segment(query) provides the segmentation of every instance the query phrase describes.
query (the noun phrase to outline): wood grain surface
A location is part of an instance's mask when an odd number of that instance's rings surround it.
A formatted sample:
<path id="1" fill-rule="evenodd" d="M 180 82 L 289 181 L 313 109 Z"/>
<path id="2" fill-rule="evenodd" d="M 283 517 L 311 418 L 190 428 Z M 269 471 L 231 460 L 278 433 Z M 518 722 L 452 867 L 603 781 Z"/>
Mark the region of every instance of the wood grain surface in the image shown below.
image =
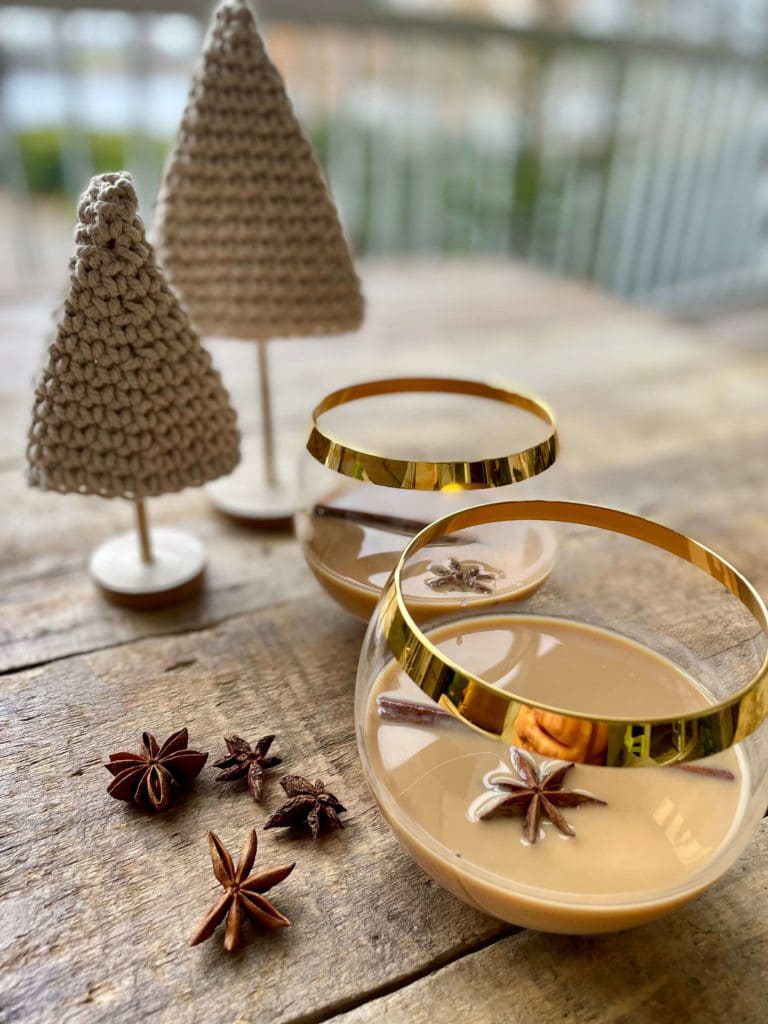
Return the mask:
<path id="1" fill-rule="evenodd" d="M 659 923 L 614 937 L 578 939 L 524 933 L 479 915 L 438 889 L 401 851 L 372 804 L 357 763 L 352 716 L 354 676 L 363 630 L 319 592 L 291 538 L 245 532 L 212 513 L 204 493 L 191 491 L 148 503 L 152 520 L 195 531 L 209 552 L 208 586 L 202 597 L 171 611 L 139 615 L 102 602 L 84 571 L 88 552 L 102 539 L 131 525 L 132 509 L 124 502 L 34 493 L 23 482 L 23 450 L 32 380 L 41 360 L 55 296 L 0 310 L 0 486 L 4 512 L 0 524 L 0 1022 L 219 1022 L 410 1021 L 618 1022 L 695 1020 L 764 1021 L 768 955 L 767 826 L 730 873 L 694 904 Z M 764 588 L 768 588 L 768 349 L 714 332 L 684 327 L 562 281 L 509 265 L 416 265 L 408 267 L 367 266 L 368 323 L 357 338 L 277 342 L 270 352 L 280 435 L 286 451 L 299 450 L 311 404 L 333 387 L 372 377 L 406 373 L 459 374 L 519 385 L 544 395 L 558 411 L 564 444 L 562 486 L 574 497 L 610 503 L 655 516 L 715 547 Z M 233 958 L 224 954 L 218 937 L 192 950 L 185 943 L 216 894 L 204 833 L 214 828 L 235 853 L 281 799 L 274 779 L 262 808 L 204 771 L 189 796 L 170 813 L 152 820 L 106 797 L 105 755 L 135 745 L 143 728 L 163 735 L 187 724 L 192 747 L 222 754 L 222 735 L 233 730 L 251 739 L 273 731 L 287 770 L 324 778 L 349 808 L 347 828 L 316 847 L 271 831 L 261 835 L 257 867 L 296 858 L 297 870 L 274 894 L 293 927 L 249 942 Z M 254 398 L 257 353 L 248 343 L 215 341 L 211 345 L 249 433 L 259 424 Z"/>

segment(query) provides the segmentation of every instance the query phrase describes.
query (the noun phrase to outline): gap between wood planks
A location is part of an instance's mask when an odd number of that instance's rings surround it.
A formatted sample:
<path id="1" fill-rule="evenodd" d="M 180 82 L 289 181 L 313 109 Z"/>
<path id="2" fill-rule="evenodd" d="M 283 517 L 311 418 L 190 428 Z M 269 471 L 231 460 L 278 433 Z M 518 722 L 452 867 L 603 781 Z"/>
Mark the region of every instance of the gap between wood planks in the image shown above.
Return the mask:
<path id="1" fill-rule="evenodd" d="M 359 994 L 342 999 L 318 1009 L 286 1020 L 283 1024 L 324 1024 L 343 1014 L 350 1012 L 364 1005 L 402 990 L 414 983 L 440 971 L 449 966 L 486 949 L 516 934 L 521 934 L 526 930 L 512 925 L 504 925 L 499 921 L 500 930 L 497 934 L 448 951 L 416 970 L 399 976 Z"/>
<path id="2" fill-rule="evenodd" d="M 50 666 L 62 662 L 92 654 L 131 646 L 145 641 L 173 637 L 181 637 L 216 629 L 229 622 L 238 620 L 265 610 L 277 609 L 295 602 L 297 598 L 292 597 L 266 605 L 254 607 L 238 612 L 233 612 L 197 625 L 186 624 L 176 629 L 171 628 L 161 632 L 142 634 L 114 642 L 69 652 L 36 662 L 28 663 L 18 666 L 0 669 L 0 678 L 9 677 L 29 671 Z M 217 593 L 238 589 L 247 584 L 235 584 L 230 587 L 221 588 Z M 172 665 L 163 672 L 184 667 L 184 662 Z"/>

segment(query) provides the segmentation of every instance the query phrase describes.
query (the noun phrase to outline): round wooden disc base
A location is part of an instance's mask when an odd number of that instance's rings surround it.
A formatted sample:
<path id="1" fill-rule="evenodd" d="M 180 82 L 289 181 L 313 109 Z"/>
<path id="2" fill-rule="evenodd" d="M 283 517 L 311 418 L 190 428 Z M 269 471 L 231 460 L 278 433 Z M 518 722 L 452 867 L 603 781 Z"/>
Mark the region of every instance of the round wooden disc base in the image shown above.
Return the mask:
<path id="1" fill-rule="evenodd" d="M 271 487 L 265 480 L 261 460 L 244 460 L 233 473 L 207 485 L 206 491 L 217 510 L 240 524 L 255 529 L 272 530 L 285 530 L 291 528 L 297 505 L 297 490 L 294 482 L 296 475 L 296 465 L 287 461 L 279 466 L 279 483 Z"/>
<path id="2" fill-rule="evenodd" d="M 152 610 L 178 604 L 194 596 L 202 586 L 205 569 L 205 552 L 199 541 L 192 536 L 174 529 L 157 528 L 150 531 L 153 562 L 145 563 L 141 559 L 138 535 L 133 531 L 108 540 L 92 553 L 89 563 L 90 574 L 106 598 L 115 604 L 140 610 Z"/>

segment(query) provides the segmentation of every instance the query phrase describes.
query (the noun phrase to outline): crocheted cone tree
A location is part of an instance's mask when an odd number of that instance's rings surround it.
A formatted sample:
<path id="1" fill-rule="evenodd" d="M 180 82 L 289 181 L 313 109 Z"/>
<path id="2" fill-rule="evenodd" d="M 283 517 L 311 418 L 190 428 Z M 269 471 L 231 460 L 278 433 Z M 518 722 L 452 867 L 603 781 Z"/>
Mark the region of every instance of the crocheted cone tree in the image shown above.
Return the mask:
<path id="1" fill-rule="evenodd" d="M 293 111 L 282 80 L 266 51 L 247 0 L 223 0 L 216 9 L 159 193 L 155 223 L 162 262 L 185 301 L 198 328 L 204 333 L 258 341 L 262 416 L 263 480 L 254 479 L 246 461 L 238 474 L 218 483 L 212 495 L 219 508 L 253 524 L 276 524 L 291 518 L 294 496 L 278 481 L 270 406 L 266 342 L 275 337 L 336 334 L 357 329 L 363 320 L 364 300 L 335 207 L 312 150 Z"/>
<path id="2" fill-rule="evenodd" d="M 332 334 L 357 329 L 363 320 L 363 297 L 336 210 L 310 146 L 294 114 L 282 80 L 268 56 L 247 0 L 223 0 L 216 10 L 161 186 L 156 213 L 157 240 L 163 263 L 187 305 L 198 328 L 205 333 L 260 340 L 282 336 Z"/>
<path id="3" fill-rule="evenodd" d="M 197 542 L 174 531 L 148 531 L 142 499 L 200 485 L 232 470 L 239 460 L 239 438 L 235 414 L 219 376 L 179 302 L 158 267 L 138 212 L 136 194 L 129 174 L 97 175 L 81 198 L 71 268 L 70 288 L 41 379 L 36 389 L 27 453 L 29 484 L 46 490 L 132 499 L 136 502 L 141 545 L 119 537 L 121 566 L 110 563 L 117 576 L 98 580 L 119 595 L 122 575 L 135 591 L 139 575 L 143 596 L 159 587 L 164 596 L 179 583 L 174 569 L 190 562 L 189 552 L 200 550 Z M 100 548 L 91 561 L 92 572 L 98 570 Z M 169 547 L 176 552 L 169 565 Z"/>

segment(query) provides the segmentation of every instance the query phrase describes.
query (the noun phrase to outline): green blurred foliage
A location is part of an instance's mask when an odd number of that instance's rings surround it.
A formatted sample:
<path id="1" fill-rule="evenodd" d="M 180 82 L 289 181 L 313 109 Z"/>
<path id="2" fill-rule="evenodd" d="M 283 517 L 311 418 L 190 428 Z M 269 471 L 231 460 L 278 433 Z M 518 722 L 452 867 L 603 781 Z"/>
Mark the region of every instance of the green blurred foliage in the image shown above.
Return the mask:
<path id="1" fill-rule="evenodd" d="M 123 168 L 129 161 L 129 154 L 133 148 L 147 155 L 152 163 L 161 166 L 168 148 L 169 142 L 143 136 L 129 137 L 117 134 L 94 132 L 70 134 L 63 146 L 62 132 L 55 129 L 36 129 L 16 133 L 14 140 L 23 166 L 27 187 L 31 194 L 50 195 L 63 195 L 74 190 L 77 195 L 87 182 L 78 183 L 68 182 L 64 163 L 67 152 L 76 157 L 81 156 L 83 164 L 91 174 L 108 172 Z"/>
<path id="2" fill-rule="evenodd" d="M 32 193 L 52 194 L 63 191 L 63 171 L 60 146 L 60 133 L 54 130 L 37 130 L 17 134 L 15 140 L 23 165 L 28 189 Z"/>
<path id="3" fill-rule="evenodd" d="M 443 252 L 461 254 L 484 248 L 486 234 L 494 239 L 494 251 L 526 252 L 535 211 L 545 180 L 557 175 L 557 159 L 545 167 L 540 153 L 532 148 L 523 149 L 505 167 L 503 155 L 470 148 L 465 137 L 449 133 L 436 140 L 429 168 L 439 221 L 428 226 L 430 245 Z M 359 167 L 348 232 L 356 253 L 386 251 L 417 252 L 422 244 L 410 221 L 424 181 L 423 157 L 389 135 L 386 128 L 344 124 L 344 138 L 356 138 Z M 131 169 L 140 161 L 143 173 L 158 182 L 171 140 L 90 131 L 68 134 L 54 128 L 19 131 L 14 138 L 30 194 L 76 198 L 88 182 L 78 178 L 123 168 Z M 389 161 L 384 173 L 395 174 L 400 198 L 382 237 L 381 173 L 376 160 L 386 151 Z M 318 119 L 308 126 L 308 134 L 321 164 L 328 166 L 337 126 L 328 119 Z M 493 164 L 496 188 L 489 196 L 475 178 L 486 159 Z M 603 174 L 608 170 L 605 154 L 582 156 L 583 172 Z"/>

